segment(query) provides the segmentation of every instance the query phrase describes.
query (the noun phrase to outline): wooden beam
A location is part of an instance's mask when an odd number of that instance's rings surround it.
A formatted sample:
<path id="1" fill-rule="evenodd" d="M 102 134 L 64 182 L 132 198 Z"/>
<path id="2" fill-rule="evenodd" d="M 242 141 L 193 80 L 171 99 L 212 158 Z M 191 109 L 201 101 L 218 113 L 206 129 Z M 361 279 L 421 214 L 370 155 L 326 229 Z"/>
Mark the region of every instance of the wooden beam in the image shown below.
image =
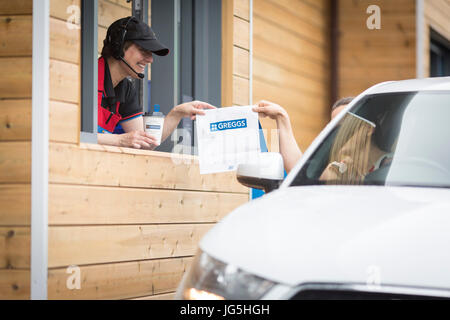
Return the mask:
<path id="1" fill-rule="evenodd" d="M 57 143 L 50 143 L 50 182 L 55 183 L 81 184 L 86 185 L 135 187 L 193 190 L 223 192 L 247 193 L 248 189 L 237 182 L 234 172 L 220 173 L 200 176 L 197 158 L 192 156 L 184 157 L 180 155 L 151 151 L 147 151 L 125 148 L 109 147 L 86 144 L 81 148 L 77 146 Z"/>
<path id="2" fill-rule="evenodd" d="M 0 59 L 0 70 L 2 71 L 2 75 L 0 78 L 0 98 L 31 98 L 32 74 L 32 57 L 22 57 L 6 58 L 4 57 Z"/>
<path id="3" fill-rule="evenodd" d="M 4 15 L 27 14 L 32 14 L 33 10 L 32 8 L 33 2 L 32 0 L 16 0 L 12 1 L 0 1 L 0 14 Z"/>
<path id="4" fill-rule="evenodd" d="M 13 270 L 9 269 L 7 270 L 0 270 L 0 300 L 25 300 L 30 299 L 30 270 Z"/>
<path id="5" fill-rule="evenodd" d="M 0 269 L 30 269 L 30 227 L 0 227 Z"/>
<path id="6" fill-rule="evenodd" d="M 21 100 L 23 99 L 15 100 L 8 99 L 4 100 L 0 100 L 0 141 L 8 141 L 31 140 L 31 100 L 27 99 Z"/>
<path id="7" fill-rule="evenodd" d="M 31 142 L 28 141 L 20 142 L 0 142 L 0 183 L 29 183 L 31 180 Z"/>
<path id="8" fill-rule="evenodd" d="M 79 112 L 79 107 L 77 104 L 61 102 L 57 101 L 50 101 L 50 113 L 49 117 L 50 125 L 49 129 L 50 141 L 58 142 L 77 143 L 80 135 L 80 130 L 79 125 L 80 121 Z"/>
<path id="9" fill-rule="evenodd" d="M 30 184 L 0 184 L 0 226 L 9 226 L 13 225 L 18 226 L 29 226 L 31 217 L 31 188 Z"/>
<path id="10" fill-rule="evenodd" d="M 0 57 L 27 56 L 32 56 L 32 15 L 21 15 L 19 16 L 0 16 Z"/>
<path id="11" fill-rule="evenodd" d="M 80 65 L 61 61 L 52 59 L 50 61 L 50 99 L 55 100 L 78 104 L 80 101 L 80 87 L 81 83 L 80 79 Z"/>
<path id="12" fill-rule="evenodd" d="M 198 242 L 214 224 L 170 224 L 168 225 L 132 225 L 110 226 L 49 227 L 49 268 L 64 267 L 71 265 L 79 265 L 131 261 L 149 259 L 170 258 L 194 255 Z"/>
<path id="13" fill-rule="evenodd" d="M 206 222 L 215 223 L 238 206 L 248 202 L 248 196 L 244 194 L 187 191 L 177 190 L 155 190 L 138 188 L 98 187 L 63 185 L 50 185 L 49 192 L 49 225 L 56 225 L 135 224 L 162 223 L 193 223 Z"/>
<path id="14" fill-rule="evenodd" d="M 49 269 L 48 289 L 49 299 L 124 299 L 145 296 L 159 297 L 157 295 L 175 291 L 184 273 L 188 268 L 192 261 L 191 257 L 184 258 L 166 259 L 107 264 L 80 267 L 80 274 L 81 278 L 80 289 L 69 290 L 66 285 L 69 275 L 66 268 Z"/>

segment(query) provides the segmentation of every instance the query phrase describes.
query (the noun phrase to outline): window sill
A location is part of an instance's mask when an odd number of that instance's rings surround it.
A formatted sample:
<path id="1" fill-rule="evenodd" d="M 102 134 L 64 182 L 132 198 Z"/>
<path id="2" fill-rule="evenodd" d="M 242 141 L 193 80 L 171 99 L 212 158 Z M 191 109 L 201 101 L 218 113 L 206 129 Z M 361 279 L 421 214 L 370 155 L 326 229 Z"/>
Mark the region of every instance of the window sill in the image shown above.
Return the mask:
<path id="1" fill-rule="evenodd" d="M 127 154 L 134 155 L 142 155 L 156 157 L 160 157 L 175 160 L 173 159 L 186 160 L 184 161 L 190 160 L 198 163 L 198 156 L 184 154 L 163 152 L 159 151 L 146 150 L 131 148 L 113 146 L 107 145 L 103 145 L 91 143 L 81 142 L 80 145 L 80 149 L 98 151 L 106 152 Z"/>

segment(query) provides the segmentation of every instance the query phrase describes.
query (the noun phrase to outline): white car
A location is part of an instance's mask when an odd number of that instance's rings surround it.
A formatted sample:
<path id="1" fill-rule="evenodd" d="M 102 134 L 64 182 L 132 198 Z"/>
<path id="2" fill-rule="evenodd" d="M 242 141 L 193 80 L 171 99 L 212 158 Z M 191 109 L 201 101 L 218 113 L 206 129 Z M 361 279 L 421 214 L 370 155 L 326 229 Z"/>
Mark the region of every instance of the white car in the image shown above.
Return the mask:
<path id="1" fill-rule="evenodd" d="M 209 231 L 200 242 L 199 251 L 189 271 L 185 275 L 178 289 L 176 299 L 333 299 L 450 298 L 450 77 L 381 83 L 367 90 L 359 96 L 323 130 L 280 186 L 281 161 L 272 154 L 261 155 L 266 162 L 248 164 L 238 169 L 238 179 L 244 184 L 273 191 L 234 210 Z"/>

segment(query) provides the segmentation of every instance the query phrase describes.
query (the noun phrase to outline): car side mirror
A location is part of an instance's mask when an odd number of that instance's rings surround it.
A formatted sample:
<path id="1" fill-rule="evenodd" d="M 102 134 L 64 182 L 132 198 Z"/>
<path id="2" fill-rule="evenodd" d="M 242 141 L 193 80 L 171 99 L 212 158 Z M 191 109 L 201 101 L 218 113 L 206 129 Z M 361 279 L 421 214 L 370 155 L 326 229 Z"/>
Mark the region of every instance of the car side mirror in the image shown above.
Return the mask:
<path id="1" fill-rule="evenodd" d="M 263 190 L 267 193 L 271 192 L 279 187 L 284 178 L 284 171 L 283 160 L 280 153 L 268 152 L 259 153 L 256 158 L 247 163 L 239 164 L 237 168 L 237 180 L 245 186 Z"/>

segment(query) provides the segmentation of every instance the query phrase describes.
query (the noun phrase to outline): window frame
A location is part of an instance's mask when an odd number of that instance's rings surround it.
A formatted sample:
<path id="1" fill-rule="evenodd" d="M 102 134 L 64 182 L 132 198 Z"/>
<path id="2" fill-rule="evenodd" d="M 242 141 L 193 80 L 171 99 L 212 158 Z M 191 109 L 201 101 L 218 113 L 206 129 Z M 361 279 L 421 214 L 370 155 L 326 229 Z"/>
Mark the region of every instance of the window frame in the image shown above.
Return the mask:
<path id="1" fill-rule="evenodd" d="M 97 116 L 98 92 L 98 68 L 97 63 L 98 55 L 97 51 L 98 45 L 98 0 L 82 0 L 81 3 L 81 119 L 80 142 L 97 143 L 97 139 L 98 121 Z"/>
<path id="2" fill-rule="evenodd" d="M 450 76 L 450 41 L 433 29 L 431 27 L 430 29 L 430 77 Z M 440 58 L 437 62 L 442 63 L 441 59 L 445 60 L 444 61 L 444 65 L 439 68 L 438 74 L 436 74 L 432 67 L 433 65 L 433 55 Z M 440 74 L 441 71 L 444 74 Z"/>

